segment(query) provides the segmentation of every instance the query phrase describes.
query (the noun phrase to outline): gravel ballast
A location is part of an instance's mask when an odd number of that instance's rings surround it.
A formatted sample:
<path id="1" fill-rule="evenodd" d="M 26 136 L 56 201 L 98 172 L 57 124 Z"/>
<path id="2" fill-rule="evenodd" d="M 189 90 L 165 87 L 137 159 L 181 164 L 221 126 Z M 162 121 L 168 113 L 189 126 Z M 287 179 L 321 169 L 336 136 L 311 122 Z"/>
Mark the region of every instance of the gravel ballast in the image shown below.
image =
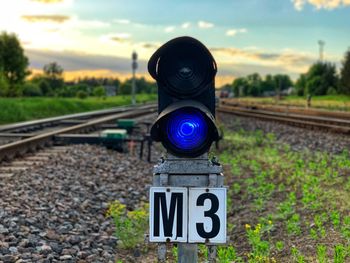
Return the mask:
<path id="1" fill-rule="evenodd" d="M 133 209 L 143 201 L 148 202 L 148 188 L 152 179 L 152 169 L 154 165 L 141 160 L 136 155 L 122 154 L 97 146 L 79 145 L 70 148 L 64 153 L 60 153 L 40 166 L 31 168 L 24 172 L 19 172 L 10 178 L 0 181 L 0 262 L 115 262 L 115 258 L 118 251 L 117 240 L 114 236 L 114 227 L 111 219 L 104 217 L 110 201 L 118 200 L 127 205 L 128 209 Z"/>
<path id="2" fill-rule="evenodd" d="M 278 142 L 290 144 L 293 150 L 297 150 L 298 151 L 307 149 L 313 151 L 326 151 L 332 153 L 337 154 L 350 149 L 350 136 L 342 134 L 330 132 L 323 130 L 313 130 L 305 128 L 297 127 L 275 122 L 259 120 L 259 119 L 247 117 L 241 117 L 236 115 L 224 113 L 220 113 L 218 117 L 227 129 L 238 131 L 242 129 L 245 131 L 252 131 L 261 130 L 265 133 L 274 133 Z"/>

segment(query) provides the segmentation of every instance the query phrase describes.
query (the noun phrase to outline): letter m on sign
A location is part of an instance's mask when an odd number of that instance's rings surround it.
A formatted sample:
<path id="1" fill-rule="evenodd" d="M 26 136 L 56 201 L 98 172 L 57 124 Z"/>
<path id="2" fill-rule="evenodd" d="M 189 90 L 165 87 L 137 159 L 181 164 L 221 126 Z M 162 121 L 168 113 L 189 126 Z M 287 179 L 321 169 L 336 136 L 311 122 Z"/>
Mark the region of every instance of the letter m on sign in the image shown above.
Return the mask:
<path id="1" fill-rule="evenodd" d="M 173 187 L 169 188 L 165 187 L 151 187 L 150 192 L 150 242 L 187 242 L 187 211 L 188 197 L 187 188 L 177 187 Z"/>

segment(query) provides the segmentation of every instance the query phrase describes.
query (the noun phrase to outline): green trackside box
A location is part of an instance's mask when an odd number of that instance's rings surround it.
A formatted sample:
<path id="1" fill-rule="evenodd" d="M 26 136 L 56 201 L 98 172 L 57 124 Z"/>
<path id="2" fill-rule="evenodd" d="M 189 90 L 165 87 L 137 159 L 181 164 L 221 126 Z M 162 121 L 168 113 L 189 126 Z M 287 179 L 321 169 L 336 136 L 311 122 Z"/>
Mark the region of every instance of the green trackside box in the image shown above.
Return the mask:
<path id="1" fill-rule="evenodd" d="M 119 119 L 118 118 L 117 123 L 118 128 L 127 129 L 133 128 L 136 125 L 136 121 L 133 119 Z"/>
<path id="2" fill-rule="evenodd" d="M 121 129 L 126 129 L 128 134 L 131 134 L 137 123 L 134 119 L 118 119 L 117 122 L 117 127 Z"/>
<path id="3" fill-rule="evenodd" d="M 115 139 L 122 140 L 127 138 L 127 130 L 125 129 L 108 129 L 101 132 L 101 137 L 104 139 Z"/>

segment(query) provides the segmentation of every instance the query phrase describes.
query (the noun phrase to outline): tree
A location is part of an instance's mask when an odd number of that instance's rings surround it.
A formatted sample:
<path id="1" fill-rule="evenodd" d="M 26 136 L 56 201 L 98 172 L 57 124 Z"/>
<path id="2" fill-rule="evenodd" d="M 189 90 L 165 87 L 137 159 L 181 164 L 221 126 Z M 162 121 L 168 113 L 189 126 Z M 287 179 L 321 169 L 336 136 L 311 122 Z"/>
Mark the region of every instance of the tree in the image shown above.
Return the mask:
<path id="1" fill-rule="evenodd" d="M 63 68 L 55 62 L 53 62 L 44 66 L 43 70 L 45 75 L 51 78 L 61 78 L 63 73 Z"/>
<path id="2" fill-rule="evenodd" d="M 345 54 L 344 59 L 342 63 L 342 67 L 340 73 L 340 81 L 339 92 L 346 94 L 350 94 L 350 47 L 349 49 Z"/>
<path id="3" fill-rule="evenodd" d="M 98 86 L 100 87 L 95 87 L 93 91 L 93 95 L 100 98 L 106 96 L 106 92 L 103 86 Z"/>
<path id="4" fill-rule="evenodd" d="M 88 94 L 84 91 L 81 90 L 77 92 L 76 95 L 78 98 L 83 99 L 87 98 Z"/>
<path id="5" fill-rule="evenodd" d="M 247 80 L 243 77 L 239 77 L 234 80 L 232 84 L 234 95 L 235 97 L 239 97 L 247 95 L 247 89 L 248 85 Z"/>
<path id="6" fill-rule="evenodd" d="M 64 86 L 63 73 L 63 68 L 55 62 L 53 62 L 44 66 L 43 70 L 44 74 L 44 78 L 48 81 L 49 84 L 51 89 L 55 92 L 56 92 Z"/>
<path id="7" fill-rule="evenodd" d="M 28 67 L 29 64 L 28 59 L 24 54 L 24 51 L 16 35 L 14 34 L 9 34 L 4 32 L 0 34 L 0 71 L 3 75 L 6 81 L 9 85 L 9 88 L 12 89 L 18 84 L 22 84 L 25 78 L 29 74 Z"/>
<path id="8" fill-rule="evenodd" d="M 282 74 L 278 74 L 273 77 L 273 78 L 275 85 L 275 89 L 277 94 L 280 95 L 281 91 L 290 88 L 293 84 L 289 76 L 287 75 Z"/>
<path id="9" fill-rule="evenodd" d="M 336 72 L 336 68 L 334 64 L 326 62 L 318 62 L 311 66 L 306 76 L 306 80 L 307 94 L 314 95 L 326 95 L 330 91 L 338 89 L 338 83 L 339 81 Z"/>
<path id="10" fill-rule="evenodd" d="M 295 85 L 296 91 L 295 91 L 297 96 L 302 96 L 306 95 L 305 92 L 307 84 L 307 78 L 306 74 L 301 74 L 297 81 L 296 81 Z"/>
<path id="11" fill-rule="evenodd" d="M 269 74 L 268 74 L 262 82 L 261 85 L 261 91 L 262 93 L 267 92 L 275 91 L 276 89 L 276 84 L 273 76 Z"/>
<path id="12" fill-rule="evenodd" d="M 23 86 L 23 95 L 26 96 L 30 97 L 35 96 L 42 96 L 42 93 L 40 87 L 36 84 L 30 82 L 26 82 Z"/>
<path id="13" fill-rule="evenodd" d="M 122 95 L 132 94 L 131 93 L 132 86 L 131 82 L 131 79 L 128 79 L 124 81 L 119 87 L 118 93 Z"/>
<path id="14" fill-rule="evenodd" d="M 8 93 L 9 86 L 7 81 L 3 73 L 3 72 L 0 71 L 0 96 L 6 96 Z"/>
<path id="15" fill-rule="evenodd" d="M 246 78 L 248 86 L 247 95 L 255 96 L 259 96 L 261 93 L 262 80 L 259 74 L 257 73 L 253 73 L 255 74 L 248 75 Z"/>

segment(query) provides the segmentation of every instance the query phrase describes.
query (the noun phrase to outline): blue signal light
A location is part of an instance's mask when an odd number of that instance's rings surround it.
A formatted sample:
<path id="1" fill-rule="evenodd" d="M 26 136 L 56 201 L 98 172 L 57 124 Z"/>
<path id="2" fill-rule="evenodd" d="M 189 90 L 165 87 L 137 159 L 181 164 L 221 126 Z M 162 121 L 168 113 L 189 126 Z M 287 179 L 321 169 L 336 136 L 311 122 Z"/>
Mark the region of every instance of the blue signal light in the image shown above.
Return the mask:
<path id="1" fill-rule="evenodd" d="M 173 112 L 168 115 L 165 127 L 166 129 L 166 135 L 170 143 L 176 148 L 183 151 L 188 151 L 195 150 L 199 148 L 206 142 L 208 134 L 208 125 L 205 117 L 202 112 L 194 108 L 181 108 Z"/>

